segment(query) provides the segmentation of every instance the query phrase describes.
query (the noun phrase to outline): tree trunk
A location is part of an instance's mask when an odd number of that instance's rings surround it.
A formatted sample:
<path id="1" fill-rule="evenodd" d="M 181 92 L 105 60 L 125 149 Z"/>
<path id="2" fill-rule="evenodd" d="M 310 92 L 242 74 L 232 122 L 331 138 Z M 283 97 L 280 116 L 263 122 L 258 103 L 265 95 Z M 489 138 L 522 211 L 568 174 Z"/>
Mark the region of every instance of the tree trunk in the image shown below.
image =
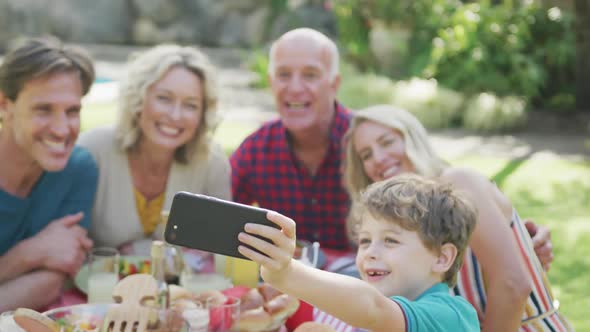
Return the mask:
<path id="1" fill-rule="evenodd" d="M 590 112 L 590 0 L 575 0 L 576 26 L 576 83 L 576 106 L 579 111 L 583 111 Z"/>

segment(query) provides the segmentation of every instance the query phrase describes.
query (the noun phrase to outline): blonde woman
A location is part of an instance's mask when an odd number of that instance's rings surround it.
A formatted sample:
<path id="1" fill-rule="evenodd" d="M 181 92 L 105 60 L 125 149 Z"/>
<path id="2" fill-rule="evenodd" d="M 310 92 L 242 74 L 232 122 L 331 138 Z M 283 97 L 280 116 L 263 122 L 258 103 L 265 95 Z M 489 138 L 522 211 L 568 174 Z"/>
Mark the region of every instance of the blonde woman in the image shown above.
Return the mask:
<path id="1" fill-rule="evenodd" d="M 98 246 L 118 247 L 125 253 L 146 254 L 150 237 L 162 235 L 156 232 L 161 211 L 169 209 L 175 192 L 182 190 L 230 199 L 230 169 L 229 162 L 219 145 L 211 141 L 210 134 L 216 123 L 217 99 L 217 89 L 214 69 L 205 55 L 195 48 L 172 45 L 159 45 L 136 56 L 129 62 L 127 76 L 121 85 L 119 111 L 119 118 L 115 126 L 94 129 L 81 135 L 78 143 L 91 151 L 99 166 L 99 184 L 92 215 L 91 237 Z"/>
<path id="2" fill-rule="evenodd" d="M 535 253 L 534 247 L 526 228 L 506 196 L 484 176 L 472 170 L 452 167 L 437 156 L 429 142 L 427 132 L 417 119 L 407 111 L 387 105 L 378 105 L 356 112 L 346 137 L 346 162 L 345 181 L 351 196 L 355 197 L 371 183 L 409 172 L 447 181 L 470 196 L 478 211 L 478 220 L 460 271 L 455 292 L 466 297 L 479 313 L 483 331 L 570 331 L 571 327 L 558 312 L 544 271 Z M 355 225 L 348 225 L 353 231 Z"/>

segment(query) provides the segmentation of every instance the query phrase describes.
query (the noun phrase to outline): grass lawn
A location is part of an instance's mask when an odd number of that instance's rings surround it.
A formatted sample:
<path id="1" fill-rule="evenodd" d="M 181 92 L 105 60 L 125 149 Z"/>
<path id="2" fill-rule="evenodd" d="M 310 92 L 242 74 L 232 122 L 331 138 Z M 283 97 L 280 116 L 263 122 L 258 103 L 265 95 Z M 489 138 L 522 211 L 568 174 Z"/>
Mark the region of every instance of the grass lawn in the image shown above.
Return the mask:
<path id="1" fill-rule="evenodd" d="M 116 119 L 116 106 L 114 102 L 110 103 L 83 104 L 81 115 L 81 131 L 84 131 L 94 127 L 110 124 L 114 123 Z"/>
<path id="2" fill-rule="evenodd" d="M 515 161 L 503 158 L 479 157 L 469 157 L 450 161 L 455 165 L 471 167 L 480 171 L 492 178 L 510 198 L 522 217 L 531 218 L 537 223 L 549 226 L 552 231 L 552 239 L 554 246 L 555 260 L 549 273 L 555 294 L 561 304 L 561 311 L 567 316 L 578 331 L 590 331 L 590 321 L 587 316 L 590 306 L 590 285 L 588 273 L 590 273 L 590 161 L 569 161 L 551 154 L 537 154 L 525 160 Z M 221 122 L 215 134 L 215 138 L 228 154 L 255 128 L 238 122 Z M 114 104 L 96 104 L 83 107 L 82 131 L 98 125 L 112 123 L 115 119 Z"/>

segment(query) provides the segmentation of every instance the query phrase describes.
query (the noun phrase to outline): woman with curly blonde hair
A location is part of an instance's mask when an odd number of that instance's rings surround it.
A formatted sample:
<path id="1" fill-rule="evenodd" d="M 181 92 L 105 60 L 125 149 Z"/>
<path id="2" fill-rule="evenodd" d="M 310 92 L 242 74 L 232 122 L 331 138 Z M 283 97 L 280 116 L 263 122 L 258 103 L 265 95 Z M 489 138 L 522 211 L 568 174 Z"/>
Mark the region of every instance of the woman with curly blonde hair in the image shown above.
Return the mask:
<path id="1" fill-rule="evenodd" d="M 159 45 L 135 56 L 129 62 L 127 76 L 120 87 L 119 118 L 115 126 L 97 128 L 81 135 L 78 143 L 91 151 L 99 166 L 99 184 L 92 215 L 92 225 L 90 234 L 96 245 L 118 247 L 126 253 L 139 252 L 146 253 L 150 237 L 162 235 L 156 232 L 162 210 L 169 210 L 174 193 L 182 190 L 230 199 L 230 168 L 228 160 L 220 146 L 211 141 L 211 133 L 216 124 L 217 106 L 217 88 L 214 68 L 206 56 L 196 48 L 174 45 Z"/>

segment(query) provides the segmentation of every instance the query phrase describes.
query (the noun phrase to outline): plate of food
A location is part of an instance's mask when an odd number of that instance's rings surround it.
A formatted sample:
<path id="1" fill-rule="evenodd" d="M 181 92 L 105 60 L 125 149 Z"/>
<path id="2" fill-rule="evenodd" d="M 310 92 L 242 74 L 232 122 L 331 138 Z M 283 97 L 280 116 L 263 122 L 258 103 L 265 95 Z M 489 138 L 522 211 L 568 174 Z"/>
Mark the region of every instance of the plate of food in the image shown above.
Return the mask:
<path id="1" fill-rule="evenodd" d="M 119 260 L 119 279 L 122 279 L 129 275 L 140 273 L 150 273 L 151 269 L 151 261 L 149 257 L 145 256 L 121 256 Z M 74 279 L 74 283 L 79 290 L 85 293 L 89 292 L 88 291 L 88 277 L 89 273 L 88 264 L 84 264 L 78 272 Z"/>
<path id="2" fill-rule="evenodd" d="M 81 304 L 54 309 L 43 313 L 43 314 L 55 321 L 63 332 L 97 332 L 101 331 L 103 321 L 109 308 L 109 304 Z"/>
<path id="3" fill-rule="evenodd" d="M 237 288 L 223 292 L 227 295 L 234 294 L 239 294 L 240 302 L 240 315 L 237 323 L 239 331 L 246 332 L 258 332 L 279 331 L 287 319 L 295 313 L 299 307 L 300 303 L 297 299 L 289 295 L 282 293 L 268 284 L 264 283 L 253 289 L 243 288 Z"/>
<path id="4" fill-rule="evenodd" d="M 75 305 L 54 309 L 43 313 L 43 316 L 50 318 L 54 330 L 61 332 L 112 332 L 112 326 L 106 326 L 106 319 L 110 309 L 119 304 L 85 304 Z M 177 309 L 173 308 L 167 311 L 156 311 L 154 316 L 149 316 L 155 321 L 148 323 L 148 331 L 185 332 L 187 329 L 180 311 L 176 311 Z M 134 327 L 129 331 L 136 332 L 143 332 Z"/>

